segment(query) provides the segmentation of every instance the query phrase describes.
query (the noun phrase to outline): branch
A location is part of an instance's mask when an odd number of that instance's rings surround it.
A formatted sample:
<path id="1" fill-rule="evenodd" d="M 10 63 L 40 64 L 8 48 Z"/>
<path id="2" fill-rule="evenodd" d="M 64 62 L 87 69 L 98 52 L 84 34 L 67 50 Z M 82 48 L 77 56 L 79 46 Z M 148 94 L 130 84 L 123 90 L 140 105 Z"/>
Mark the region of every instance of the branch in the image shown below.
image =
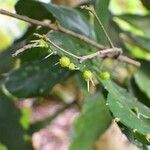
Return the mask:
<path id="1" fill-rule="evenodd" d="M 13 54 L 11 55 L 14 57 L 28 49 L 33 48 L 39 47 L 37 43 L 33 43 L 35 44 L 30 44 L 26 45 L 23 47 L 19 49 Z"/>
<path id="2" fill-rule="evenodd" d="M 85 36 L 80 34 L 67 29 L 59 25 L 54 24 L 50 24 L 33 19 L 29 18 L 29 17 L 16 14 L 10 12 L 2 9 L 0 9 L 0 14 L 6 15 L 14 18 L 19 19 L 32 24 L 41 26 L 47 28 L 48 28 L 55 31 L 59 31 L 72 36 L 77 38 L 95 47 L 99 49 L 103 49 L 101 53 L 99 51 L 94 54 L 89 55 L 85 56 L 78 56 L 75 58 L 79 57 L 81 58 L 77 58 L 81 60 L 81 62 L 94 57 L 96 56 L 103 57 L 111 57 L 107 54 L 110 53 L 112 54 L 112 49 L 106 49 L 106 47 L 92 40 Z M 136 66 L 140 66 L 140 63 L 127 57 L 128 56 L 119 55 L 119 57 L 116 58 L 119 60 Z M 19 50 L 14 54 L 17 55 L 27 49 L 26 47 Z M 121 50 L 122 53 L 122 50 L 120 48 L 114 47 L 113 50 L 114 50 L 113 53 L 116 53 L 116 51 Z M 75 56 L 77 55 L 71 54 Z M 116 55 L 118 56 L 118 54 Z M 54 44 L 53 45 L 54 47 Z M 120 55 L 120 52 L 119 53 Z"/>
<path id="3" fill-rule="evenodd" d="M 52 24 L 50 24 L 43 22 L 33 19 L 29 18 L 29 17 L 16 14 L 10 12 L 2 9 L 0 9 L 0 14 L 1 14 L 15 18 L 26 22 L 30 23 L 34 25 L 38 25 L 43 27 L 55 30 L 55 26 Z"/>
<path id="4" fill-rule="evenodd" d="M 115 48 L 117 49 L 112 48 L 108 48 L 108 49 L 101 50 L 96 52 L 95 53 L 83 56 L 80 58 L 80 62 L 82 62 L 88 59 L 91 59 L 95 57 L 106 58 L 106 57 L 113 58 L 114 58 L 121 55 L 119 54 L 122 52 L 121 48 Z"/>
<path id="5" fill-rule="evenodd" d="M 134 65 L 135 66 L 140 67 L 141 66 L 140 62 L 134 60 L 126 56 L 122 55 L 120 55 L 117 59 L 120 61 L 130 64 Z"/>

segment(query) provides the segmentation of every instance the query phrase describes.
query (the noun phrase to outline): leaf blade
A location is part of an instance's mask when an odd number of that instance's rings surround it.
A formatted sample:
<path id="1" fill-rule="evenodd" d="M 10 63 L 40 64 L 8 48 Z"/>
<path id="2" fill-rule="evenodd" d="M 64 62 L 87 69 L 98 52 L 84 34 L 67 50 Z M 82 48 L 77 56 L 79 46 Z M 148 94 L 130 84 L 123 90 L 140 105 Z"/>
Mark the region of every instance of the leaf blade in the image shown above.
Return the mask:
<path id="1" fill-rule="evenodd" d="M 103 98 L 99 93 L 96 94 L 86 99 L 84 104 L 83 109 L 80 114 L 74 125 L 73 132 L 74 136 L 73 134 L 72 142 L 70 148 L 70 150 L 77 150 L 81 149 L 84 150 L 88 150 L 92 149 L 92 147 L 96 139 L 107 129 L 111 122 L 111 117 L 108 110 Z M 91 130 L 88 129 L 92 128 L 91 129 Z"/>
<path id="2" fill-rule="evenodd" d="M 149 127 L 150 120 L 150 111 L 148 107 L 137 101 L 137 99 L 130 94 L 124 89 L 118 86 L 114 83 L 110 81 L 102 81 L 102 82 L 104 86 L 108 91 L 109 92 L 108 97 L 108 103 L 111 111 L 113 112 L 114 116 L 120 119 L 120 121 L 128 127 L 134 130 L 135 129 L 140 133 L 145 135 L 150 133 L 150 125 Z M 137 113 L 139 113 L 140 117 L 139 115 L 133 112 L 133 109 L 137 109 Z"/>

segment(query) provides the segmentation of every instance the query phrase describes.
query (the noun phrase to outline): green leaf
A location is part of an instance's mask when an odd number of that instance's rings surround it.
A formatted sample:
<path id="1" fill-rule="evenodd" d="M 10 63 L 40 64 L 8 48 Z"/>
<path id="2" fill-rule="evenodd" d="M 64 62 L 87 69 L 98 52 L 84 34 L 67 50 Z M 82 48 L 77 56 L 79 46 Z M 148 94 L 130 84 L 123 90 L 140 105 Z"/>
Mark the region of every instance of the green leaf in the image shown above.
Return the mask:
<path id="1" fill-rule="evenodd" d="M 141 30 L 142 32 L 143 30 L 143 32 L 146 37 L 150 37 L 150 32 L 149 28 L 150 22 L 150 15 L 140 16 L 142 15 L 136 15 L 127 14 L 123 15 L 116 16 L 119 17 L 121 19 L 122 19 L 135 27 Z"/>
<path id="2" fill-rule="evenodd" d="M 0 61 L 1 59 L 0 66 L 0 75 L 2 73 L 6 73 L 8 71 L 12 68 L 13 68 L 14 64 L 14 60 L 11 55 L 12 51 L 12 49 L 7 49 L 7 50 L 0 53 Z"/>
<path id="3" fill-rule="evenodd" d="M 105 103 L 103 96 L 99 93 L 96 94 L 91 96 L 86 99 L 85 100 L 85 104 L 84 102 L 83 108 L 79 116 L 75 122 L 74 125 L 72 132 L 73 134 L 70 150 L 91 150 L 93 146 L 94 143 L 101 134 L 108 128 L 111 123 L 111 117 L 108 109 Z"/>
<path id="4" fill-rule="evenodd" d="M 133 43 L 134 44 L 141 48 L 144 48 L 142 49 L 146 50 L 150 52 L 150 38 L 143 37 L 139 36 L 136 36 L 131 34 L 127 34 L 129 38 L 130 38 Z"/>
<path id="5" fill-rule="evenodd" d="M 132 42 L 130 43 L 125 42 L 126 50 L 129 51 L 132 56 L 139 59 L 147 60 L 149 56 L 149 53 L 145 51 L 139 47 L 137 46 L 133 43 Z"/>
<path id="6" fill-rule="evenodd" d="M 150 143 L 146 138 L 145 136 L 136 132 L 133 134 L 133 135 L 136 140 L 137 138 L 139 142 L 140 141 L 142 144 L 149 145 Z M 135 142 L 136 142 L 136 141 L 135 140 Z"/>
<path id="7" fill-rule="evenodd" d="M 4 51 L 0 53 L 0 61 L 1 59 L 0 66 L 0 75 L 2 73 L 6 73 L 7 72 L 11 69 L 13 68 L 15 62 L 15 58 L 12 57 L 12 55 L 14 51 L 14 50 L 18 49 L 18 46 L 19 48 L 22 44 L 22 42 L 18 42 L 20 43 L 14 43 L 11 47 Z"/>
<path id="8" fill-rule="evenodd" d="M 50 16 L 53 15 L 60 24 L 65 27 L 76 32 L 83 34 L 91 38 L 95 39 L 95 34 L 94 30 L 89 23 L 87 19 L 76 10 L 71 8 L 66 8 L 62 6 L 58 6 L 50 3 L 46 4 L 46 3 L 39 2 L 32 0 L 19 0 L 19 1 L 16 5 L 16 10 L 18 14 L 25 15 L 27 16 L 38 20 L 47 19 L 53 20 L 54 19 Z"/>
<path id="9" fill-rule="evenodd" d="M 23 64 L 19 69 L 15 70 L 8 75 L 5 82 L 5 86 L 8 91 L 12 94 L 18 97 L 22 97 L 24 98 L 26 97 L 43 96 L 47 95 L 52 87 L 56 84 L 62 81 L 67 77 L 68 77 L 69 73 L 70 72 L 65 69 L 61 68 L 59 64 L 58 65 L 54 65 L 58 62 L 59 58 L 58 56 L 52 56 L 47 59 L 42 61 L 43 60 L 39 60 Z"/>
<path id="10" fill-rule="evenodd" d="M 20 0 L 16 3 L 15 8 L 15 9 L 17 13 L 18 14 L 30 17 L 31 18 L 39 20 L 48 19 L 53 20 L 52 14 L 47 11 L 44 7 L 43 3 L 38 1 L 34 0 Z M 45 3 L 44 3 L 45 5 L 49 5 Z"/>
<path id="11" fill-rule="evenodd" d="M 148 61 L 143 61 L 142 65 L 138 70 L 134 77 L 135 79 L 136 84 L 137 84 L 141 91 L 145 93 L 148 97 L 150 100 L 150 71 L 149 66 L 150 68 L 150 62 Z"/>
<path id="12" fill-rule="evenodd" d="M 14 42 L 9 48 L 5 50 L 0 53 L 0 61 L 1 59 L 0 66 L 0 75 L 1 73 L 5 73 L 7 72 L 15 66 L 15 64 L 16 58 L 12 57 L 12 55 L 15 51 L 16 50 L 23 46 L 27 38 L 33 33 L 35 28 L 33 27 L 29 27 L 25 33 L 24 33 L 22 37 L 14 41 Z"/>
<path id="13" fill-rule="evenodd" d="M 110 14 L 108 9 L 110 0 L 96 0 L 95 4 L 94 8 L 95 6 L 95 10 L 99 18 L 104 26 L 106 30 L 107 31 L 108 31 L 108 27 L 110 26 L 109 22 L 110 18 Z M 95 29 L 98 41 L 99 42 L 106 45 L 106 44 L 108 45 L 107 39 L 104 33 L 104 32 L 98 24 L 96 18 L 95 20 Z"/>
<path id="14" fill-rule="evenodd" d="M 149 0 L 141 0 L 141 1 L 146 8 L 150 10 L 150 4 Z"/>
<path id="15" fill-rule="evenodd" d="M 0 127 L 0 141 L 9 148 L 7 149 L 18 150 L 29 150 L 31 149 L 31 145 L 24 140 L 24 138 L 23 138 L 26 133 L 26 132 L 22 126 L 20 122 L 20 117 L 21 119 L 22 115 L 19 109 L 15 106 L 14 102 L 3 94 L 1 90 L 0 92 Z"/>
<path id="16" fill-rule="evenodd" d="M 150 128 L 149 123 L 150 125 L 150 109 L 141 103 L 133 96 L 124 89 L 120 87 L 114 83 L 110 81 L 102 81 L 102 82 L 104 86 L 108 91 L 109 92 L 107 100 L 108 100 L 108 104 L 110 108 L 110 109 L 115 117 L 120 119 L 120 123 L 121 122 L 128 127 L 144 135 L 149 134 L 150 132 Z"/>
<path id="17" fill-rule="evenodd" d="M 0 150 L 8 150 L 8 148 L 4 145 L 0 143 Z"/>
<path id="18" fill-rule="evenodd" d="M 141 102 L 149 107 L 150 107 L 150 98 L 148 98 L 146 94 L 141 91 L 138 86 L 135 82 L 135 80 L 136 79 L 132 78 L 129 83 L 129 88 L 132 93 L 134 93 L 135 97 L 137 97 L 140 102 L 141 100 Z"/>
<path id="19" fill-rule="evenodd" d="M 90 25 L 86 18 L 79 13 L 79 12 L 74 9 L 70 8 L 66 8 L 62 6 L 60 6 L 49 4 L 51 5 L 44 5 L 47 10 L 52 13 L 54 17 L 58 20 L 60 24 L 68 29 L 69 29 L 82 34 L 92 38 L 93 39 L 95 39 L 95 33 L 93 29 Z"/>
<path id="20" fill-rule="evenodd" d="M 30 124 L 31 119 L 30 121 L 31 117 L 30 119 L 31 113 L 31 109 L 27 107 L 23 107 L 25 108 L 21 108 L 22 117 L 20 118 L 20 122 L 23 128 L 27 130 L 29 128 Z"/>

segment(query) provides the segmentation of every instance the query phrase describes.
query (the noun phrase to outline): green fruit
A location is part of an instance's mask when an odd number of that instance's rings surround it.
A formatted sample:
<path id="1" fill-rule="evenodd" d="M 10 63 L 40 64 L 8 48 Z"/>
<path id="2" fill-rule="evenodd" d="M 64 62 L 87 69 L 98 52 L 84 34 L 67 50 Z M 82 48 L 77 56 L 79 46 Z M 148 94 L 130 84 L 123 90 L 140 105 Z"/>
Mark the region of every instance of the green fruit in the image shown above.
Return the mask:
<path id="1" fill-rule="evenodd" d="M 48 48 L 48 46 L 47 42 L 42 39 L 39 41 L 39 46 L 42 47 Z"/>
<path id="2" fill-rule="evenodd" d="M 69 67 L 70 63 L 70 59 L 68 57 L 64 56 L 60 58 L 59 61 L 59 62 L 62 67 Z"/>
<path id="3" fill-rule="evenodd" d="M 83 77 L 85 80 L 89 80 L 92 79 L 93 74 L 92 73 L 91 71 L 87 70 L 83 72 Z"/>
<path id="4" fill-rule="evenodd" d="M 101 72 L 100 74 L 100 78 L 104 80 L 109 80 L 110 79 L 110 75 L 109 72 L 108 72 L 104 71 L 106 72 Z"/>
<path id="5" fill-rule="evenodd" d="M 47 51 L 49 53 L 53 52 L 52 51 L 50 47 Z"/>
<path id="6" fill-rule="evenodd" d="M 146 137 L 147 141 L 150 142 L 150 134 L 147 134 Z"/>
<path id="7" fill-rule="evenodd" d="M 68 67 L 70 70 L 75 70 L 76 68 L 76 67 L 74 63 L 70 63 Z"/>

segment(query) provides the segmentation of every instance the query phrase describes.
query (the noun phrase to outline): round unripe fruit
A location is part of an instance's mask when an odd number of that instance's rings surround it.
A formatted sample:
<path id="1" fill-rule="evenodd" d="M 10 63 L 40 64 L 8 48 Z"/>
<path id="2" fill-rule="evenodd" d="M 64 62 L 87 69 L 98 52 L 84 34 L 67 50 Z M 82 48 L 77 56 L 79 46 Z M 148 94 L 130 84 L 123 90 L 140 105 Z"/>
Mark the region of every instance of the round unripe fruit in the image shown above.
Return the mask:
<path id="1" fill-rule="evenodd" d="M 49 53 L 53 52 L 52 51 L 52 49 L 50 48 L 46 51 Z"/>
<path id="2" fill-rule="evenodd" d="M 100 74 L 100 78 L 104 80 L 109 80 L 110 79 L 110 75 L 109 72 L 108 72 L 104 71 L 106 72 L 101 72 Z"/>
<path id="3" fill-rule="evenodd" d="M 39 42 L 39 45 L 42 47 L 48 48 L 48 46 L 47 42 L 41 39 Z"/>
<path id="4" fill-rule="evenodd" d="M 92 77 L 92 72 L 88 70 L 87 70 L 83 72 L 83 78 L 86 80 L 90 80 Z"/>
<path id="5" fill-rule="evenodd" d="M 59 61 L 60 65 L 63 67 L 68 67 L 70 64 L 70 59 L 68 57 L 64 56 L 60 58 Z"/>
<path id="6" fill-rule="evenodd" d="M 147 134 L 146 137 L 147 141 L 150 142 L 150 134 Z"/>
<path id="7" fill-rule="evenodd" d="M 70 63 L 68 67 L 70 70 L 75 70 L 76 67 L 74 63 Z"/>

